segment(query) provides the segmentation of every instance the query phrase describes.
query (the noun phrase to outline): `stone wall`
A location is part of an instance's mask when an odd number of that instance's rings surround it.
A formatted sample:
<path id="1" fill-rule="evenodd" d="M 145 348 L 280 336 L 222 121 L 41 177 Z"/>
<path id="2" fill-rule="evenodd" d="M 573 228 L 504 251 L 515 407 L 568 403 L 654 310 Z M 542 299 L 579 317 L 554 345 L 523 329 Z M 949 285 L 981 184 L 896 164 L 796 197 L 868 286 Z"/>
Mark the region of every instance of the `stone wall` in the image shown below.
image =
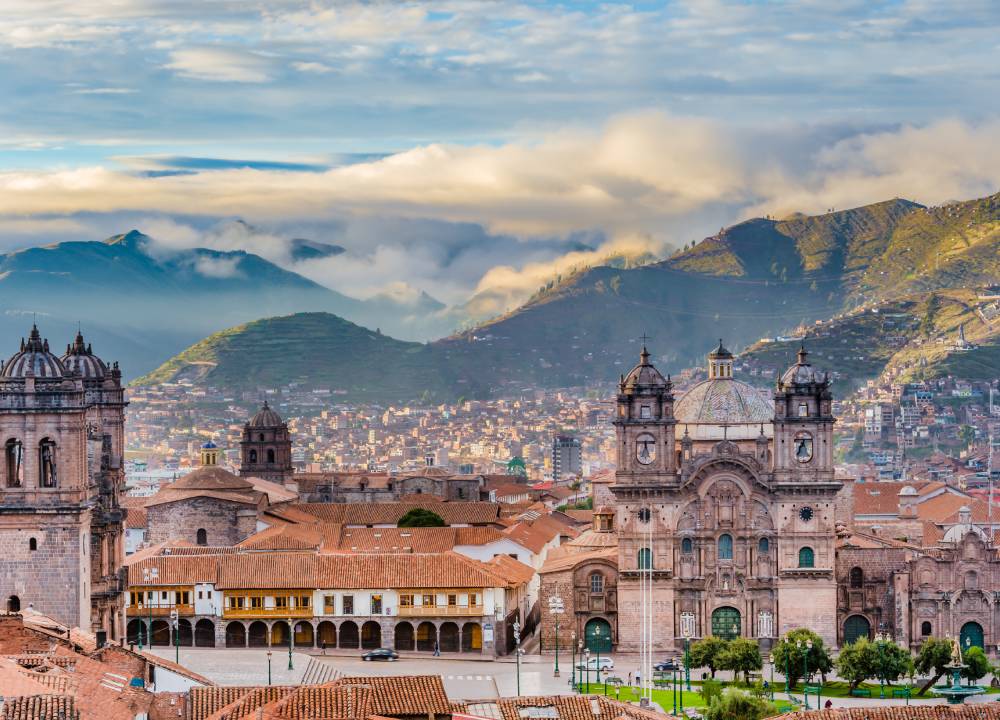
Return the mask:
<path id="1" fill-rule="evenodd" d="M 817 633 L 829 648 L 837 647 L 837 630 L 835 613 L 831 611 L 836 607 L 837 589 L 835 579 L 831 578 L 799 579 L 782 582 L 778 591 L 778 616 L 777 632 L 779 636 L 798 628 L 808 628 Z"/>
<path id="2" fill-rule="evenodd" d="M 237 544 L 254 532 L 256 521 L 256 509 L 246 504 L 211 498 L 195 497 L 190 499 L 150 506 L 147 510 L 148 533 L 147 542 L 153 545 L 169 540 L 182 539 L 196 544 L 198 529 L 206 529 L 208 546 L 229 546 Z"/>

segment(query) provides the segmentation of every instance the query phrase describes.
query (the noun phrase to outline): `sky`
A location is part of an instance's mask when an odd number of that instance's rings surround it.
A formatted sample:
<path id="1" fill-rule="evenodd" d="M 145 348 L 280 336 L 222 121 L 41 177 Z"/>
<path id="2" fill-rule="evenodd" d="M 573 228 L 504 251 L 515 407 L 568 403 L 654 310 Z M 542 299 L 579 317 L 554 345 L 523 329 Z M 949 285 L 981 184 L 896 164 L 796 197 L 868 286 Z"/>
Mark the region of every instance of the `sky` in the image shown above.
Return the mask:
<path id="1" fill-rule="evenodd" d="M 193 246 L 248 249 L 349 295 L 428 293 L 451 306 L 477 298 L 486 314 L 514 306 L 557 273 L 619 255 L 664 254 L 747 217 L 845 208 L 900 196 L 931 205 L 1000 191 L 1000 4 L 992 0 L 869 0 L 770 2 L 715 0 L 634 3 L 453 0 L 426 3 L 313 0 L 0 0 L 0 251 L 65 240 L 95 239 L 137 228 L 152 236 L 162 252 Z M 287 241 L 297 236 L 344 246 L 341 256 L 293 263 Z"/>

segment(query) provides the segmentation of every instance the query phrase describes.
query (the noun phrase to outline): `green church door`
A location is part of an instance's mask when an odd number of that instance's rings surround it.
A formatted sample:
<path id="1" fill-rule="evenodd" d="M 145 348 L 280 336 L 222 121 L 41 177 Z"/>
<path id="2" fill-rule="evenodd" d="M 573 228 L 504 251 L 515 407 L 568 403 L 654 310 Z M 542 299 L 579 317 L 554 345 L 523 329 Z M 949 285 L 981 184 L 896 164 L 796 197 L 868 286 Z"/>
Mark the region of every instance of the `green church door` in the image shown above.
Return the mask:
<path id="1" fill-rule="evenodd" d="M 741 616 L 737 609 L 730 607 L 719 607 L 712 614 L 711 620 L 712 628 L 712 635 L 727 640 L 731 640 L 741 635 Z"/>
<path id="2" fill-rule="evenodd" d="M 599 618 L 594 618 L 587 622 L 585 629 L 585 635 L 586 647 L 593 653 L 599 651 L 602 653 L 611 653 L 612 647 L 611 626 L 606 620 Z"/>
<path id="3" fill-rule="evenodd" d="M 850 644 L 861 638 L 870 638 L 870 623 L 865 617 L 858 615 L 854 615 L 847 618 L 844 625 L 844 644 Z"/>
<path id="4" fill-rule="evenodd" d="M 982 626 L 978 623 L 974 622 L 967 622 L 961 627 L 960 637 L 961 649 L 963 653 L 969 648 L 973 646 L 984 648 L 984 635 Z"/>

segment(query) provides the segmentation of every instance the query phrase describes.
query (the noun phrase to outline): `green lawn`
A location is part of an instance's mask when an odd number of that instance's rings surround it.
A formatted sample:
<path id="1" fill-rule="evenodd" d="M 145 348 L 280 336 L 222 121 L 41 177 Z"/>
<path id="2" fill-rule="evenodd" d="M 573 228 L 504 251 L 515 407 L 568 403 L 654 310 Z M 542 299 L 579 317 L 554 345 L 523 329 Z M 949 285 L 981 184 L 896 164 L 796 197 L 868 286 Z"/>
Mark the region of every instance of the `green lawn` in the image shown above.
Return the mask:
<path id="1" fill-rule="evenodd" d="M 610 698 L 627 702 L 637 702 L 640 698 L 640 688 L 631 686 L 622 686 L 619 691 L 616 686 L 609 684 L 605 693 L 605 685 L 592 682 L 590 686 L 590 694 L 606 694 Z M 673 709 L 674 695 L 672 689 L 653 689 L 652 698 L 666 713 L 671 713 Z M 700 692 L 684 690 L 678 698 L 678 704 L 683 698 L 683 708 L 692 707 L 702 709 L 706 706 Z M 793 704 L 775 694 L 775 703 L 782 712 L 793 708 Z M 584 692 L 587 688 L 585 682 L 581 687 Z"/>

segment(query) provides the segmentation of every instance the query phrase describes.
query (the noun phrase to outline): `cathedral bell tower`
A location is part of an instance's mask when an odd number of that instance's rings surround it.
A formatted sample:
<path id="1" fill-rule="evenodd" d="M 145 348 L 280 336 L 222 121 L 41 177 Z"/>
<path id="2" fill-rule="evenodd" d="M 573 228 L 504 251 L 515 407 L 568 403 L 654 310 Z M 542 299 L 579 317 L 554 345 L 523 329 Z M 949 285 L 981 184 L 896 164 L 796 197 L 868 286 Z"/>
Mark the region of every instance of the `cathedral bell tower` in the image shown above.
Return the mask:
<path id="1" fill-rule="evenodd" d="M 673 413 L 672 383 L 649 362 L 650 354 L 643 345 L 639 364 L 620 380 L 617 398 L 617 409 L 614 424 L 617 436 L 617 465 L 616 484 L 654 484 L 664 476 L 676 473 L 675 428 L 676 424 Z"/>
<path id="2" fill-rule="evenodd" d="M 774 478 L 776 483 L 819 482 L 833 482 L 834 475 L 832 431 L 834 422 L 829 376 L 816 370 L 809 364 L 807 351 L 802 346 L 797 353 L 797 362 L 786 371 L 778 382 L 774 397 L 775 408 L 774 427 Z"/>

